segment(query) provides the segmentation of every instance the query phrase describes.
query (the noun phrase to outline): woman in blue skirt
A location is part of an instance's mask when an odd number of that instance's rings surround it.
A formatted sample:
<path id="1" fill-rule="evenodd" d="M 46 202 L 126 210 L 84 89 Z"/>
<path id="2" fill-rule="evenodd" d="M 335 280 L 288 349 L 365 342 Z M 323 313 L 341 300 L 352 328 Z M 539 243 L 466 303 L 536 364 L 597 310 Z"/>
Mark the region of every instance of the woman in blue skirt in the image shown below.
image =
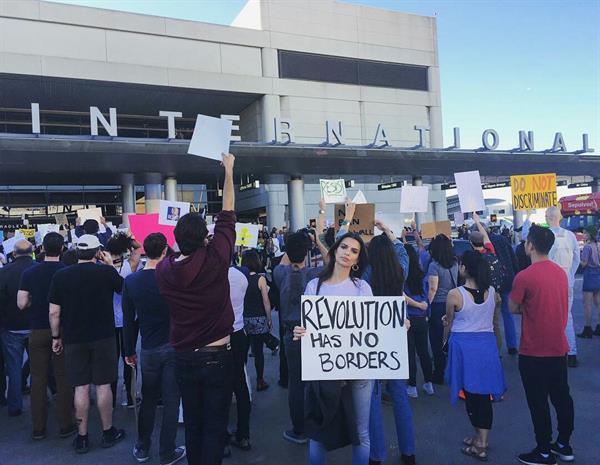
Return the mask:
<path id="1" fill-rule="evenodd" d="M 584 338 L 592 338 L 593 335 L 600 336 L 600 322 L 593 331 L 592 328 L 592 309 L 594 304 L 600 314 L 600 244 L 598 241 L 598 229 L 592 225 L 584 231 L 584 236 L 586 243 L 583 249 L 581 257 L 581 266 L 583 270 L 583 298 L 585 321 L 584 331 L 577 336 Z"/>
<path id="2" fill-rule="evenodd" d="M 451 390 L 451 401 L 455 404 L 460 390 L 464 390 L 467 413 L 476 433 L 472 436 L 464 439 L 463 453 L 483 461 L 487 460 L 488 437 L 492 426 L 493 414 L 491 396 L 500 397 L 506 390 L 503 372 L 493 330 L 493 320 L 495 304 L 495 292 L 490 281 L 489 265 L 483 256 L 475 251 L 468 251 L 463 256 L 459 269 L 460 275 L 465 279 L 465 284 L 449 292 L 446 307 L 444 340 L 448 342 L 448 362 L 445 379 Z"/>

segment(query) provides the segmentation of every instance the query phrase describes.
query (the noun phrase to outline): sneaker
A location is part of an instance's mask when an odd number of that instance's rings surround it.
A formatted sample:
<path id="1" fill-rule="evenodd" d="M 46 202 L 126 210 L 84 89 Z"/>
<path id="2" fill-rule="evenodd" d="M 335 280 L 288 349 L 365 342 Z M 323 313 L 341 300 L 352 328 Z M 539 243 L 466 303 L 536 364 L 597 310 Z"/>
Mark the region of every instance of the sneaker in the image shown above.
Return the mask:
<path id="1" fill-rule="evenodd" d="M 584 326 L 584 328 L 582 332 L 578 334 L 577 333 L 577 337 L 582 338 L 587 338 L 591 339 L 593 337 L 594 333 L 591 326 Z"/>
<path id="2" fill-rule="evenodd" d="M 516 348 L 509 348 L 508 350 L 508 354 L 511 355 L 517 355 L 518 353 L 518 349 Z"/>
<path id="3" fill-rule="evenodd" d="M 113 446 L 125 438 L 125 431 L 122 429 L 116 429 L 113 425 L 109 430 L 103 431 L 101 446 L 104 448 L 108 448 Z"/>
<path id="4" fill-rule="evenodd" d="M 88 435 L 82 436 L 78 434 L 75 438 L 73 442 L 73 446 L 76 452 L 76 453 L 81 454 L 87 453 L 89 450 L 89 442 Z"/>
<path id="5" fill-rule="evenodd" d="M 567 364 L 569 368 L 574 368 L 578 366 L 577 356 L 575 355 L 568 355 L 567 358 Z"/>
<path id="6" fill-rule="evenodd" d="M 149 455 L 149 451 L 144 449 L 140 446 L 136 444 L 134 447 L 132 452 L 134 457 L 139 463 L 143 463 L 149 460 L 150 456 Z"/>
<path id="7" fill-rule="evenodd" d="M 407 389 L 407 395 L 412 398 L 418 398 L 418 393 L 416 387 L 417 386 L 412 386 L 408 385 L 406 389 Z"/>
<path id="8" fill-rule="evenodd" d="M 42 440 L 46 438 L 46 432 L 45 430 L 37 431 L 34 430 L 32 433 L 32 439 L 35 440 Z"/>
<path id="9" fill-rule="evenodd" d="M 416 464 L 416 460 L 415 455 L 406 455 L 402 454 L 401 456 L 401 460 L 403 465 L 414 465 Z"/>
<path id="10" fill-rule="evenodd" d="M 575 459 L 571 445 L 562 445 L 557 442 L 551 444 L 551 453 L 559 457 L 561 461 L 570 462 L 574 461 Z"/>
<path id="11" fill-rule="evenodd" d="M 247 451 L 251 449 L 251 445 L 248 438 L 236 439 L 238 438 L 234 437 L 230 440 L 230 444 L 242 450 Z"/>
<path id="12" fill-rule="evenodd" d="M 59 433 L 59 437 L 64 439 L 65 438 L 71 437 L 73 434 L 77 433 L 78 430 L 77 425 L 73 424 L 66 428 L 61 428 Z"/>
<path id="13" fill-rule="evenodd" d="M 292 430 L 287 430 L 283 432 L 283 437 L 287 440 L 296 444 L 306 444 L 308 440 L 307 437 L 302 434 L 297 433 Z"/>
<path id="14" fill-rule="evenodd" d="M 183 459 L 186 455 L 186 450 L 184 446 L 180 446 L 175 449 L 175 450 L 173 454 L 169 459 L 163 460 L 161 458 L 160 464 L 163 465 L 172 465 Z"/>
<path id="15" fill-rule="evenodd" d="M 600 336 L 600 324 L 598 324 L 595 329 L 593 333 L 596 336 Z"/>
<path id="16" fill-rule="evenodd" d="M 556 465 L 557 463 L 555 458 L 552 453 L 545 454 L 541 454 L 536 448 L 531 452 L 518 455 L 518 461 L 526 465 Z"/>
<path id="17" fill-rule="evenodd" d="M 434 395 L 434 391 L 433 384 L 430 382 L 428 382 L 423 384 L 423 388 L 425 392 L 429 395 Z"/>

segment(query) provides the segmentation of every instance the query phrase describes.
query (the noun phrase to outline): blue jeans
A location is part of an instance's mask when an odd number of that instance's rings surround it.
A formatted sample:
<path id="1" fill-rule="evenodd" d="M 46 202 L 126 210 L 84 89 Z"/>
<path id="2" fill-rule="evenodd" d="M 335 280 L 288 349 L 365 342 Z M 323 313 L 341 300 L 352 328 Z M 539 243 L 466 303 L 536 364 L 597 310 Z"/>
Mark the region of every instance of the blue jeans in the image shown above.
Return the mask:
<path id="1" fill-rule="evenodd" d="M 227 428 L 229 409 L 233 391 L 233 358 L 230 350 L 213 352 L 176 352 L 176 375 L 182 398 L 187 458 L 189 465 L 218 465 L 222 463 L 223 453 L 227 437 Z"/>
<path id="2" fill-rule="evenodd" d="M 509 309 L 509 301 L 510 291 L 506 291 L 501 293 L 501 311 L 503 319 L 505 339 L 508 349 L 517 348 L 517 343 L 515 326 L 513 317 Z"/>
<path id="3" fill-rule="evenodd" d="M 360 444 L 352 447 L 352 465 L 367 465 L 369 460 L 370 447 L 369 428 L 370 408 L 373 385 L 373 380 L 352 380 L 351 384 L 357 431 Z M 327 452 L 324 446 L 320 443 L 311 439 L 309 442 L 309 465 L 325 465 Z"/>
<path id="4" fill-rule="evenodd" d="M 22 387 L 22 373 L 24 353 L 27 345 L 28 334 L 21 334 L 12 332 L 4 329 L 1 334 L 3 352 L 8 380 L 7 403 L 9 412 L 15 412 L 23 410 Z"/>
<path id="5" fill-rule="evenodd" d="M 180 398 L 179 390 L 175 376 L 175 352 L 168 344 L 154 349 L 141 351 L 142 395 L 142 401 L 139 412 L 138 431 L 138 445 L 145 450 L 149 451 L 154 427 L 157 404 L 160 396 L 162 396 L 163 406 L 162 419 L 159 443 L 159 453 L 161 461 L 166 461 L 173 456 L 175 448 L 175 441 L 177 432 Z"/>
<path id="6" fill-rule="evenodd" d="M 405 455 L 414 455 L 415 451 L 415 437 L 412 413 L 406 390 L 406 380 L 387 380 L 382 383 L 376 382 L 371 401 L 370 430 L 370 460 L 383 461 L 386 459 L 386 447 L 384 433 L 384 427 L 381 409 L 381 397 L 384 385 L 385 386 L 392 397 L 397 436 L 400 452 Z"/>

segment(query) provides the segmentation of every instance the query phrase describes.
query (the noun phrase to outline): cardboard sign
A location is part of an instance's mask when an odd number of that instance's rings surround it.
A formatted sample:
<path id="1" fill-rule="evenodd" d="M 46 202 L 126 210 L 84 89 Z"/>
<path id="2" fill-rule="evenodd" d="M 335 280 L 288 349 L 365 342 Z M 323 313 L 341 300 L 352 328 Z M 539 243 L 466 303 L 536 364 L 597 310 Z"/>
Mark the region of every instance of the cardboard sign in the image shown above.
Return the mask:
<path id="1" fill-rule="evenodd" d="M 429 209 L 429 186 L 404 186 L 401 190 L 400 213 L 426 213 Z"/>
<path id="2" fill-rule="evenodd" d="M 164 225 L 175 226 L 180 218 L 186 214 L 190 212 L 190 202 L 179 202 L 175 201 L 159 200 L 159 224 Z"/>
<path id="3" fill-rule="evenodd" d="M 240 223 L 236 223 L 236 239 L 235 246 L 242 246 L 250 248 L 257 248 L 258 237 L 261 225 L 254 224 Z"/>
<path id="4" fill-rule="evenodd" d="M 458 193 L 461 211 L 463 213 L 468 213 L 486 210 L 485 200 L 484 200 L 479 171 L 470 171 L 468 172 L 454 173 L 455 180 Z"/>
<path id="5" fill-rule="evenodd" d="M 174 229 L 174 226 L 163 225 L 159 224 L 159 216 L 158 212 L 153 214 L 135 215 L 129 215 L 130 231 L 137 241 L 143 246 L 143 242 L 149 234 L 159 232 L 165 235 L 168 245 L 172 247 L 175 243 L 175 238 L 173 233 Z"/>
<path id="6" fill-rule="evenodd" d="M 513 210 L 520 211 L 532 209 L 540 209 L 558 205 L 556 173 L 543 173 L 545 174 L 523 175 L 511 176 L 511 189 Z"/>
<path id="7" fill-rule="evenodd" d="M 307 330 L 301 341 L 302 380 L 402 379 L 408 378 L 408 362 L 407 331 L 405 326 L 406 310 L 404 297 L 354 297 L 332 296 L 302 296 L 301 307 L 302 326 Z"/>
<path id="8" fill-rule="evenodd" d="M 368 241 L 375 235 L 375 204 L 360 204 L 356 206 L 354 217 L 348 229 L 350 232 L 354 232 L 360 234 L 364 241 Z M 345 208 L 344 204 L 335 204 L 335 218 L 336 216 L 335 227 L 336 233 L 338 232 L 345 217 Z"/>
<path id="9" fill-rule="evenodd" d="M 100 225 L 102 216 L 102 212 L 101 208 L 90 208 L 84 209 L 77 210 L 77 215 L 82 225 L 86 220 L 91 219 L 96 220 Z"/>
<path id="10" fill-rule="evenodd" d="M 219 161 L 223 160 L 221 155 L 229 153 L 232 124 L 232 120 L 211 117 L 198 114 L 193 134 L 187 153 Z"/>
<path id="11" fill-rule="evenodd" d="M 347 195 L 344 179 L 320 179 L 321 198 L 324 199 L 326 204 L 342 203 L 346 201 Z"/>
<path id="12" fill-rule="evenodd" d="M 32 228 L 23 228 L 25 229 L 21 229 L 17 230 L 27 239 L 30 239 L 35 237 L 36 230 Z"/>
<path id="13" fill-rule="evenodd" d="M 443 234 L 451 239 L 451 223 L 448 219 L 444 221 L 435 222 L 429 223 L 423 223 L 421 226 L 421 234 L 422 238 L 433 238 L 439 234 Z"/>

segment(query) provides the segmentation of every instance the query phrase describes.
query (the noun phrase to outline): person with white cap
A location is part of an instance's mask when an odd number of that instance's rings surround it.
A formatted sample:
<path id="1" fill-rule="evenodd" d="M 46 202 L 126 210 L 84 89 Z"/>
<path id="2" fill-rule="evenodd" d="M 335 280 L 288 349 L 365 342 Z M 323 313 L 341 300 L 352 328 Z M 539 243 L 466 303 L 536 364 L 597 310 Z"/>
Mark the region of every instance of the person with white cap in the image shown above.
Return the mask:
<path id="1" fill-rule="evenodd" d="M 112 423 L 112 398 L 111 383 L 116 380 L 118 364 L 114 339 L 115 329 L 113 306 L 113 293 L 122 291 L 123 279 L 113 267 L 110 253 L 100 250 L 101 245 L 97 236 L 87 234 L 79 237 L 76 248 L 78 263 L 57 271 L 52 280 L 48 297 L 51 332 L 53 341 L 53 351 L 59 355 L 64 349 L 67 377 L 70 383 L 76 390 L 74 399 L 78 432 L 73 445 L 77 453 L 86 453 L 89 449 L 88 428 L 89 400 L 89 385 L 93 383 L 96 387 L 97 404 L 103 429 L 101 447 L 111 447 L 124 438 L 125 434 L 124 430 L 115 428 Z"/>

